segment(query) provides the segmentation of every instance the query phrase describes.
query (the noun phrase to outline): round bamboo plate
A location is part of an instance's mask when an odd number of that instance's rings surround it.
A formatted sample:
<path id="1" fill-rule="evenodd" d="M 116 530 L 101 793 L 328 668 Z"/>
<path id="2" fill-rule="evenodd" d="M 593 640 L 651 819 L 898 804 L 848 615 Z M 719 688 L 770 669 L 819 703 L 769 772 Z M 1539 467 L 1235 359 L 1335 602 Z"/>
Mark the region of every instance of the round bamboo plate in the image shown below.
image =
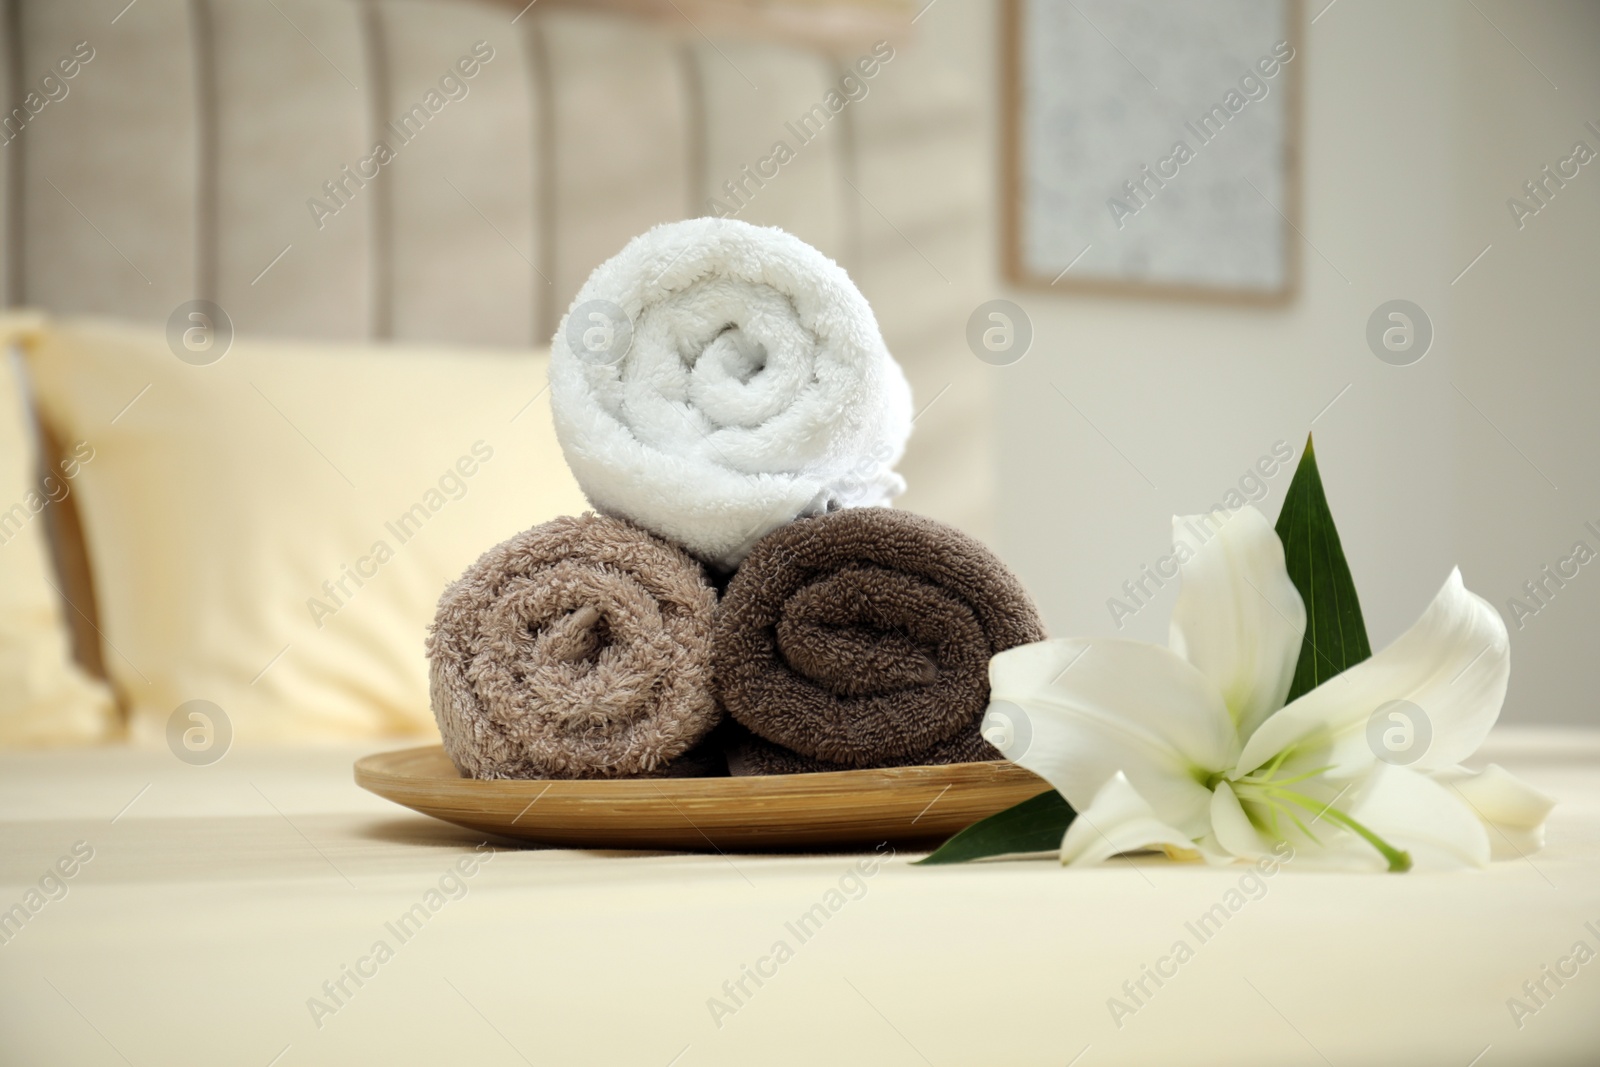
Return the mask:
<path id="1" fill-rule="evenodd" d="M 809 849 L 894 842 L 935 842 L 1050 787 L 1017 765 L 1002 761 L 778 776 L 625 780 L 478 780 L 462 778 L 439 745 L 370 755 L 355 762 L 355 780 L 360 786 L 416 811 L 475 830 L 538 843 L 571 847 L 701 851 Z"/>

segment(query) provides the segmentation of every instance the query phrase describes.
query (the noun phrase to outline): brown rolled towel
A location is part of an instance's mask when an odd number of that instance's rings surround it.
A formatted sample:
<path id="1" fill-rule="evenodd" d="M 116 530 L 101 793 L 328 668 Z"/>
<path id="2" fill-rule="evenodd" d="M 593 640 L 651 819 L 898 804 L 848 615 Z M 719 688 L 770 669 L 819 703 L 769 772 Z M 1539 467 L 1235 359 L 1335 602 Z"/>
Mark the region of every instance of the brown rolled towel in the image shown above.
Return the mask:
<path id="1" fill-rule="evenodd" d="M 724 756 L 727 772 L 733 776 L 776 775 L 859 769 L 855 766 L 810 758 L 768 741 L 733 723 L 734 728 L 723 739 Z M 917 755 L 875 763 L 870 766 L 895 766 L 945 764 L 998 760 L 1003 757 L 975 730 L 970 730 Z"/>
<path id="2" fill-rule="evenodd" d="M 714 665 L 718 697 L 731 717 L 750 732 L 729 745 L 732 773 L 783 773 L 1001 758 L 978 734 L 988 697 L 988 661 L 995 653 L 1045 636 L 1037 611 L 1018 581 L 984 545 L 950 527 L 916 514 L 883 508 L 855 508 L 792 522 L 759 541 L 731 580 L 717 612 Z"/>
<path id="3" fill-rule="evenodd" d="M 676 773 L 672 762 L 704 739 L 720 719 L 711 688 L 711 637 L 716 596 L 701 565 L 681 550 L 622 520 L 587 514 L 560 518 L 524 532 L 489 550 L 443 593 L 428 642 L 432 705 L 448 755 L 463 774 L 475 778 L 590 778 L 652 776 Z"/>

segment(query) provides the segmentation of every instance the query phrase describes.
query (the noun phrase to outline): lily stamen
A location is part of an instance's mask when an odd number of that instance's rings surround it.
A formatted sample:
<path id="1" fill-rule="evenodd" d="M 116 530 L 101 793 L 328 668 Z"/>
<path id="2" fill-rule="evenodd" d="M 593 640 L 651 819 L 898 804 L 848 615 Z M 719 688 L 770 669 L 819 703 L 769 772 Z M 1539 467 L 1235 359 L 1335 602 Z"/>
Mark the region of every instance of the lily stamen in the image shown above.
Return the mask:
<path id="1" fill-rule="evenodd" d="M 1285 779 L 1274 779 L 1270 776 L 1262 778 L 1251 775 L 1238 779 L 1238 783 L 1254 785 L 1267 785 L 1280 786 L 1294 784 L 1317 776 L 1333 769 L 1333 765 L 1328 765 Z M 1273 768 L 1277 767 L 1275 762 Z"/>
<path id="2" fill-rule="evenodd" d="M 1256 784 L 1241 780 L 1234 790 L 1242 798 L 1267 805 L 1276 831 L 1275 818 L 1281 809 L 1309 839 L 1320 845 L 1321 843 L 1296 814 L 1291 805 L 1307 811 L 1316 811 L 1318 818 L 1325 817 L 1355 833 L 1374 847 L 1385 859 L 1391 872 L 1404 872 L 1411 868 L 1412 860 L 1408 852 L 1394 847 L 1344 811 L 1284 787 L 1290 781 Z"/>

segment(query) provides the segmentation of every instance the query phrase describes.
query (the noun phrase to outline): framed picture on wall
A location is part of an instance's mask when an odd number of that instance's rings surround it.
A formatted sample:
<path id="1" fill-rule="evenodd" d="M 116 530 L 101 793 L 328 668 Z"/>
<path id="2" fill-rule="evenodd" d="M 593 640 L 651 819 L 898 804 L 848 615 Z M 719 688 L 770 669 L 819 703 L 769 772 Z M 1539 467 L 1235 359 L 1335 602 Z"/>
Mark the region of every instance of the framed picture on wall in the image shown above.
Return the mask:
<path id="1" fill-rule="evenodd" d="M 1007 279 L 1024 287 L 1280 305 L 1294 296 L 1298 278 L 1299 137 L 1303 10 L 1298 0 L 1214 0 L 1182 5 L 1161 0 L 1002 0 L 1002 256 Z"/>

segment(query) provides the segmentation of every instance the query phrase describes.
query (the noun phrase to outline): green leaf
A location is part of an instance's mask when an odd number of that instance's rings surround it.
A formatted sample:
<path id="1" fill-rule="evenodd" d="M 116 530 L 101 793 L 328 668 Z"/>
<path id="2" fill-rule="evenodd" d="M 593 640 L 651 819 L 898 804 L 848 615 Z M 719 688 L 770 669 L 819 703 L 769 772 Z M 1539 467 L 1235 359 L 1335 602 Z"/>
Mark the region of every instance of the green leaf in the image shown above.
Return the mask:
<path id="1" fill-rule="evenodd" d="M 961 862 L 992 856 L 1058 850 L 1067 828 L 1076 814 L 1058 792 L 1049 790 L 977 822 L 954 835 L 937 850 L 916 864 L 940 864 Z"/>
<path id="2" fill-rule="evenodd" d="M 1356 590 L 1328 504 L 1316 462 L 1312 439 L 1308 436 L 1303 455 L 1291 482 L 1275 529 L 1285 549 L 1288 574 L 1304 601 L 1307 619 L 1303 643 L 1288 698 L 1289 702 L 1372 655 Z"/>

